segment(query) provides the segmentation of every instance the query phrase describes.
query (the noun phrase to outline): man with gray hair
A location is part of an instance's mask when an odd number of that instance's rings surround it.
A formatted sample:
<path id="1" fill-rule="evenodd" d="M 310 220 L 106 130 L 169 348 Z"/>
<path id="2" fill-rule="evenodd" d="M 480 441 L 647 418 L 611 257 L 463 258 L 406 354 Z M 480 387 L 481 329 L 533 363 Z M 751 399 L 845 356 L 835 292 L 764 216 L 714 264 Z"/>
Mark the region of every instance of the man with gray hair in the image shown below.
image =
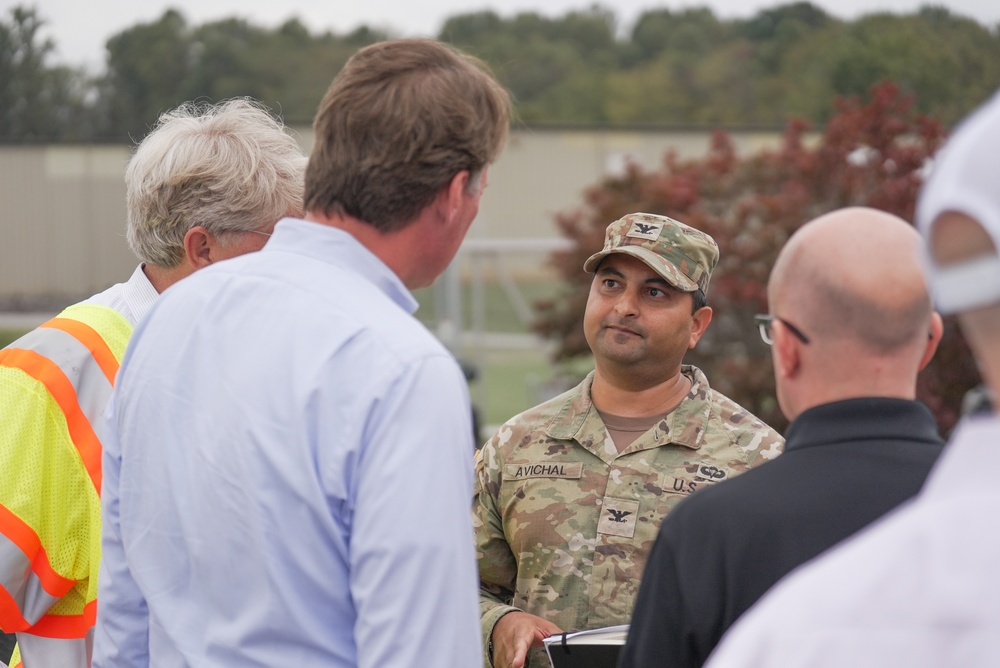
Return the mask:
<path id="1" fill-rule="evenodd" d="M 128 244 L 141 261 L 130 279 L 69 308 L 0 351 L 0 405 L 4 405 L 0 443 L 0 466 L 6 482 L 0 488 L 0 628 L 17 636 L 13 665 L 83 668 L 89 666 L 97 604 L 97 576 L 100 553 L 101 432 L 104 412 L 130 334 L 162 291 L 193 272 L 223 259 L 260 249 L 278 218 L 301 211 L 306 157 L 281 124 L 255 103 L 240 98 L 214 106 L 186 104 L 161 116 L 152 132 L 138 145 L 126 169 Z"/>
<path id="2" fill-rule="evenodd" d="M 1000 422 L 993 406 L 989 413 L 968 416 L 959 424 L 917 498 L 780 583 L 728 633 L 707 665 L 723 667 L 800 667 L 953 666 L 984 668 L 998 665 L 997 639 L 1000 635 L 1000 534 L 996 519 L 1000 514 Z M 940 153 L 918 200 L 917 223 L 926 243 L 926 272 L 937 307 L 943 313 L 956 315 L 992 397 L 1000 396 L 1000 135 L 1000 93 L 962 122 Z"/>
<path id="3" fill-rule="evenodd" d="M 214 262 L 261 248 L 279 218 L 300 214 L 303 209 L 303 183 L 307 158 L 292 136 L 262 106 L 248 99 L 235 99 L 214 106 L 189 103 L 161 116 L 154 130 L 142 142 L 125 171 L 128 216 L 127 235 L 129 246 L 144 264 L 143 272 L 158 292 L 198 269 Z"/>

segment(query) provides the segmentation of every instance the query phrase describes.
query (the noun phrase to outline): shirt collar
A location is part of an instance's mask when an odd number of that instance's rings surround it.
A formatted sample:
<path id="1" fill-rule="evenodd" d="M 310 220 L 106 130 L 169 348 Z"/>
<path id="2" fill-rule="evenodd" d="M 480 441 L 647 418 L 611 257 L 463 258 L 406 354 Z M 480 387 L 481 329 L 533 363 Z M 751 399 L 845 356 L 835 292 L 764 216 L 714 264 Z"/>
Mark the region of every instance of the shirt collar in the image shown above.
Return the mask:
<path id="1" fill-rule="evenodd" d="M 888 397 L 861 397 L 827 403 L 812 407 L 802 412 L 789 426 L 786 432 L 786 451 L 804 447 L 862 439 L 867 440 L 918 440 L 939 444 L 943 442 L 939 437 L 934 417 L 926 406 L 914 400 Z"/>
<path id="2" fill-rule="evenodd" d="M 271 237 L 261 252 L 291 252 L 345 268 L 365 278 L 374 284 L 399 306 L 412 315 L 420 305 L 397 275 L 379 258 L 346 231 L 319 223 L 293 218 L 285 218 L 278 222 Z"/>
<path id="3" fill-rule="evenodd" d="M 143 266 L 141 263 L 122 287 L 122 297 L 129 312 L 124 314 L 134 327 L 146 314 L 153 305 L 159 295 L 143 271 Z"/>
<path id="4" fill-rule="evenodd" d="M 706 422 L 710 413 L 707 403 L 709 388 L 707 378 L 701 370 L 691 365 L 683 365 L 680 371 L 692 380 L 692 387 L 680 404 L 665 419 L 667 429 L 661 431 L 659 424 L 651 429 L 655 447 L 670 443 L 694 449 L 700 448 L 706 431 Z M 553 438 L 566 440 L 573 439 L 585 446 L 586 435 L 597 431 L 601 433 L 606 431 L 597 411 L 593 406 L 590 393 L 594 375 L 593 370 L 567 399 L 546 428 L 546 433 Z"/>

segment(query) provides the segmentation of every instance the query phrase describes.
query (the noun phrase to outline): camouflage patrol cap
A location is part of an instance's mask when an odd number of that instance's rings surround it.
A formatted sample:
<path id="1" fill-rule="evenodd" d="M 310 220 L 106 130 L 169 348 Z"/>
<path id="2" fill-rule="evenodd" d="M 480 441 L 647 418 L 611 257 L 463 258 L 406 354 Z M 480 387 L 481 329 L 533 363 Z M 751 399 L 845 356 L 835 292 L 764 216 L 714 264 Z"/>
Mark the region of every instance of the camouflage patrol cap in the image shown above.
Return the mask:
<path id="1" fill-rule="evenodd" d="M 719 250 L 714 240 L 707 234 L 668 217 L 644 213 L 632 213 L 610 224 L 607 229 L 604 248 L 586 260 L 583 267 L 588 273 L 594 273 L 600 261 L 610 253 L 626 253 L 643 261 L 671 285 L 682 291 L 693 292 L 699 289 L 706 295 L 712 271 L 719 259 Z"/>

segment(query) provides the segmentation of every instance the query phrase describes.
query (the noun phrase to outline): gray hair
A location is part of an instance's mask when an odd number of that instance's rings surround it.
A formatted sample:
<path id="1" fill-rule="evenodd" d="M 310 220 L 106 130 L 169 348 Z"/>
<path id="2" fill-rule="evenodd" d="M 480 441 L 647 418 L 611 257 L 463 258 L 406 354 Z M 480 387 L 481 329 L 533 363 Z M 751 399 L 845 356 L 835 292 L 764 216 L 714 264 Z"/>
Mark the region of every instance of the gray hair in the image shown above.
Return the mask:
<path id="1" fill-rule="evenodd" d="M 126 169 L 127 238 L 130 248 L 141 261 L 160 267 L 175 267 L 184 258 L 183 242 L 187 231 L 200 225 L 213 235 L 248 232 L 268 227 L 286 215 L 302 215 L 304 172 L 307 158 L 281 122 L 273 118 L 263 106 L 249 99 L 233 99 L 216 105 L 189 102 L 161 115 L 151 133 L 138 145 Z"/>

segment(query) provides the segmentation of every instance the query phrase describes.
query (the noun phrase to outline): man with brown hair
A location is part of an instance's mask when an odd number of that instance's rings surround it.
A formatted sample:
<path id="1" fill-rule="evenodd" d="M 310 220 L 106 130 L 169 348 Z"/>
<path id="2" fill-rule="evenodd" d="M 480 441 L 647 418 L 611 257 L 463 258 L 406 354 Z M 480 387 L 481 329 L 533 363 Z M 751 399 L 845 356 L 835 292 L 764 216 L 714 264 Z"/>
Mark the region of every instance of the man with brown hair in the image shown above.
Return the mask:
<path id="1" fill-rule="evenodd" d="M 315 120 L 316 144 L 306 172 L 305 220 L 284 218 L 257 259 L 237 260 L 166 293 L 137 332 L 124 361 L 111 405 L 105 461 L 104 559 L 94 667 L 163 665 L 416 666 L 471 666 L 481 656 L 476 625 L 475 566 L 468 512 L 472 492 L 470 407 L 465 379 L 451 354 L 411 315 L 417 305 L 409 290 L 430 284 L 449 264 L 477 212 L 488 168 L 502 150 L 509 124 L 509 97 L 479 63 L 434 40 L 404 40 L 374 44 L 353 55 L 325 95 Z"/>

